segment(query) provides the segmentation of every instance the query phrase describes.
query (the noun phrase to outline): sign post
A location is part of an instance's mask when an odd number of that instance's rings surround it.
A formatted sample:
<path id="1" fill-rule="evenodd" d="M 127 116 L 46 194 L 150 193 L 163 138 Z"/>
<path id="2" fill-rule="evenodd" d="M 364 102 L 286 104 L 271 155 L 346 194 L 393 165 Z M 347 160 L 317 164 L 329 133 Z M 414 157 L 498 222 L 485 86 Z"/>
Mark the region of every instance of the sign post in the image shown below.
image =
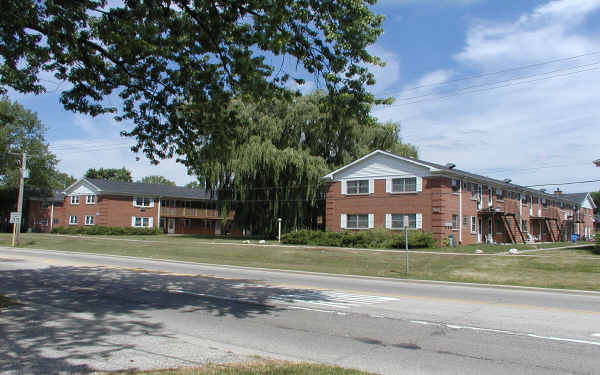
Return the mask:
<path id="1" fill-rule="evenodd" d="M 408 233 L 409 219 L 408 215 L 404 215 L 403 225 L 405 229 L 405 270 L 407 276 L 408 274 Z"/>
<path id="2" fill-rule="evenodd" d="M 281 232 L 282 218 L 278 218 L 278 241 L 280 244 L 281 240 Z"/>

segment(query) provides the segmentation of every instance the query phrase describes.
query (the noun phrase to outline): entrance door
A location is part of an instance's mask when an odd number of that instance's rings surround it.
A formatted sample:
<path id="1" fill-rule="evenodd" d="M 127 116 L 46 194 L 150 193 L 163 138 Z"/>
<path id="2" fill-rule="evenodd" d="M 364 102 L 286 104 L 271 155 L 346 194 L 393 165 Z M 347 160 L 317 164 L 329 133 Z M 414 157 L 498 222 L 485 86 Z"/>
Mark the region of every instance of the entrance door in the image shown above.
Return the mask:
<path id="1" fill-rule="evenodd" d="M 478 221 L 477 236 L 477 240 L 480 244 L 482 241 L 482 233 L 481 235 L 482 227 L 482 221 L 480 218 Z"/>
<path id="2" fill-rule="evenodd" d="M 488 222 L 488 235 L 487 242 L 489 243 L 493 243 L 493 224 L 492 219 L 489 219 Z"/>
<path id="3" fill-rule="evenodd" d="M 174 234 L 175 232 L 175 227 L 176 219 L 174 218 L 169 218 L 168 221 L 168 233 L 170 234 Z"/>

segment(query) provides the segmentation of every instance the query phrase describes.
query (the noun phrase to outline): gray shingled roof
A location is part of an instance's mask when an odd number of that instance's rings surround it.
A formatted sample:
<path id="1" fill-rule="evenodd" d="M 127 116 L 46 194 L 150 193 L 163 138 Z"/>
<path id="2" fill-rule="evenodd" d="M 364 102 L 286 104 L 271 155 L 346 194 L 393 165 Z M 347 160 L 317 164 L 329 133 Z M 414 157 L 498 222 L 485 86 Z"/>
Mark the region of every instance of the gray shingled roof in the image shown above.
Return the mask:
<path id="1" fill-rule="evenodd" d="M 587 196 L 589 194 L 586 192 L 582 192 L 584 193 L 577 193 L 563 194 L 564 197 L 573 201 L 577 203 L 577 204 L 581 204 Z"/>
<path id="2" fill-rule="evenodd" d="M 98 188 L 104 193 L 109 193 L 121 195 L 139 195 L 170 198 L 191 199 L 211 200 L 214 199 L 209 192 L 204 189 L 197 189 L 184 187 L 155 184 L 149 184 L 128 182 L 114 181 L 86 178 L 86 180 Z"/>

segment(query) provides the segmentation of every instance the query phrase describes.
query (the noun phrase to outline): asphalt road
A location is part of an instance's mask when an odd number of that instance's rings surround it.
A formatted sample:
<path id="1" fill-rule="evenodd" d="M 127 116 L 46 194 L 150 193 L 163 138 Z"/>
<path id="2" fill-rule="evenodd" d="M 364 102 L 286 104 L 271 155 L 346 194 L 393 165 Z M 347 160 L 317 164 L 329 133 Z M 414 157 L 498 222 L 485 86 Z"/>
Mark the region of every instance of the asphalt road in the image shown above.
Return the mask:
<path id="1" fill-rule="evenodd" d="M 267 270 L 46 251 L 0 248 L 0 293 L 14 296 L 24 304 L 0 312 L 0 373 L 28 373 L 87 372 L 125 368 L 145 369 L 241 360 L 254 356 L 322 362 L 387 374 L 600 374 L 600 292 L 563 292 L 533 289 L 486 287 L 446 283 L 416 282 Z"/>

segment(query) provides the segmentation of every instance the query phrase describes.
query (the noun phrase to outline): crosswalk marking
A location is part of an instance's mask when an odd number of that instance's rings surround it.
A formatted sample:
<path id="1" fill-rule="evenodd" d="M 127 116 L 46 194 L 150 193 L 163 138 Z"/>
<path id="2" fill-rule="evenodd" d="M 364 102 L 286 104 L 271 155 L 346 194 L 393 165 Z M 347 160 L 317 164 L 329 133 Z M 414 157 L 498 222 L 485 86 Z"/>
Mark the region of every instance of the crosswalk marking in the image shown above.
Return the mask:
<path id="1" fill-rule="evenodd" d="M 369 305 L 386 302 L 395 301 L 398 299 L 391 297 L 387 297 L 367 295 L 351 294 L 339 292 L 327 291 L 309 291 L 296 293 L 276 295 L 269 298 L 285 302 L 306 303 L 317 305 L 344 308 L 348 308 L 361 305 Z"/>

